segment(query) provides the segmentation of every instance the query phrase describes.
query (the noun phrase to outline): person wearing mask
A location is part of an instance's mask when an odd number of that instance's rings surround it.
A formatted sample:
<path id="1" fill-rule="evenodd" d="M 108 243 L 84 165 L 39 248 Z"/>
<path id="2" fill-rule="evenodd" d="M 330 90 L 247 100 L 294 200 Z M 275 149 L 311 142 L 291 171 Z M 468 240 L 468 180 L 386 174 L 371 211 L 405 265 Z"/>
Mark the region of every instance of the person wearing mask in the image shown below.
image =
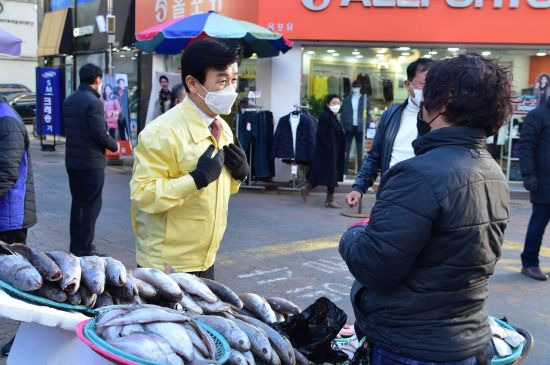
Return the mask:
<path id="1" fill-rule="evenodd" d="M 422 100 L 426 74 L 433 60 L 421 58 L 408 65 L 407 70 L 407 79 L 403 84 L 409 95 L 405 102 L 391 106 L 383 114 L 378 125 L 372 146 L 364 162 L 352 187 L 352 191 L 346 197 L 347 204 L 351 207 L 356 206 L 364 193 L 373 185 L 379 174 L 383 175 L 388 169 L 397 163 L 413 157 L 414 153 L 412 141 L 417 138 L 416 119 Z"/>
<path id="2" fill-rule="evenodd" d="M 352 83 L 352 94 L 345 96 L 342 105 L 341 121 L 345 134 L 346 153 L 345 158 L 344 172 L 346 175 L 349 168 L 349 159 L 352 142 L 355 141 L 356 153 L 356 160 L 357 170 L 361 167 L 362 163 L 364 139 L 364 132 L 368 118 L 369 103 L 366 94 L 361 94 L 361 83 L 357 80 Z"/>
<path id="3" fill-rule="evenodd" d="M 345 153 L 344 138 L 344 133 L 336 115 L 340 109 L 341 103 L 337 94 L 328 95 L 324 114 L 319 118 L 314 155 L 310 170 L 307 179 L 307 185 L 301 189 L 301 194 L 304 202 L 307 202 L 308 194 L 318 185 L 326 186 L 327 190 L 325 206 L 332 208 L 341 208 L 334 200 L 334 195 L 335 189 L 343 178 Z"/>
<path id="4" fill-rule="evenodd" d="M 524 181 L 524 187 L 529 191 L 532 205 L 532 212 L 525 239 L 524 249 L 521 255 L 522 265 L 522 273 L 536 280 L 548 280 L 547 275 L 539 268 L 539 253 L 545 230 L 550 220 L 550 97 L 545 102 L 529 113 L 524 121 L 520 137 L 520 167 Z"/>
<path id="5" fill-rule="evenodd" d="M 416 156 L 395 165 L 383 175 L 369 224 L 352 228 L 345 233 L 340 242 L 339 251 L 355 279 L 350 293 L 355 315 L 357 332 L 368 339 L 372 365 L 399 364 L 442 364 L 464 365 L 471 364 L 490 365 L 492 358 L 491 332 L 485 307 L 488 295 L 488 283 L 501 253 L 505 229 L 509 220 L 509 188 L 501 169 L 485 148 L 487 137 L 495 134 L 512 113 L 512 82 L 509 70 L 494 60 L 470 53 L 436 62 L 427 73 L 423 106 L 418 115 L 418 138 L 412 142 Z"/>
<path id="6" fill-rule="evenodd" d="M 70 252 L 78 256 L 98 255 L 93 244 L 96 222 L 102 208 L 102 193 L 105 177 L 104 171 L 106 164 L 106 149 L 116 153 L 118 149 L 117 141 L 109 135 L 99 92 L 102 84 L 102 71 L 98 66 L 91 64 L 85 64 L 79 71 L 80 84 L 78 89 L 63 101 L 62 114 L 66 136 L 66 144 L 65 163 L 69 179 L 69 185 L 72 197 L 70 227 Z"/>
<path id="7" fill-rule="evenodd" d="M 159 79 L 160 88 L 159 95 L 160 110 L 162 114 L 169 110 L 170 106 L 171 96 L 171 92 L 169 86 L 169 82 L 168 78 L 164 75 L 161 75 Z"/>
<path id="8" fill-rule="evenodd" d="M 198 276 L 213 279 L 215 258 L 226 228 L 229 197 L 238 191 L 240 184 L 248 175 L 250 170 L 244 152 L 238 143 L 234 145 L 231 127 L 219 116 L 229 114 L 237 96 L 236 87 L 241 50 L 235 41 L 207 38 L 196 41 L 186 48 L 182 55 L 181 62 L 182 81 L 187 95 L 183 101 L 147 125 L 140 135 L 136 150 L 133 174 L 130 183 L 130 193 L 133 229 L 136 236 L 136 261 L 139 266 L 163 269 L 166 262 L 179 271 L 193 273 Z"/>
<path id="9" fill-rule="evenodd" d="M 113 87 L 107 83 L 104 88 L 103 99 L 104 111 L 104 115 L 107 122 L 108 130 L 110 136 L 118 141 L 117 134 L 119 126 L 119 116 L 122 111 L 119 101 L 115 93 L 113 93 Z"/>

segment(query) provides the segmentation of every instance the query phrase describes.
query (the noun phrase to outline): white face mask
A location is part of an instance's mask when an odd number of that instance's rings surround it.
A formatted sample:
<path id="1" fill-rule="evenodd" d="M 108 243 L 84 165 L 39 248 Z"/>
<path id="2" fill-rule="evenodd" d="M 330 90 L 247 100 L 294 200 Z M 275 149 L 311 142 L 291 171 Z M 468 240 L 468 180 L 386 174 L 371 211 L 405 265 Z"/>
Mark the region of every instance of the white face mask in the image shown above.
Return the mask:
<path id="1" fill-rule="evenodd" d="M 234 103 L 238 95 L 233 86 L 230 84 L 222 90 L 213 92 L 214 91 L 209 91 L 203 86 L 199 83 L 206 92 L 205 98 L 197 93 L 197 95 L 203 99 L 208 107 L 212 112 L 216 114 L 225 115 L 229 114 Z"/>
<path id="2" fill-rule="evenodd" d="M 334 114 L 338 113 L 338 112 L 340 109 L 340 104 L 336 105 L 330 105 L 329 108 Z"/>
<path id="3" fill-rule="evenodd" d="M 353 87 L 352 90 L 353 94 L 359 94 L 361 89 L 357 87 Z"/>
<path id="4" fill-rule="evenodd" d="M 412 100 L 414 104 L 418 107 L 420 107 L 420 105 L 423 101 L 423 90 L 414 88 L 413 87 L 414 97 L 411 97 Z"/>

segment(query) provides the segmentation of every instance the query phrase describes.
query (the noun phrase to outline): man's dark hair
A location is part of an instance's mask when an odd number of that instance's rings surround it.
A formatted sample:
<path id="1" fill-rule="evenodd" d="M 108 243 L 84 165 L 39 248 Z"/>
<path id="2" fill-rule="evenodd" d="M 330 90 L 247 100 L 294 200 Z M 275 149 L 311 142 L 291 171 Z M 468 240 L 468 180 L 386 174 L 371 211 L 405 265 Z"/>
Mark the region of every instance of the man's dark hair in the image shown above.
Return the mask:
<path id="1" fill-rule="evenodd" d="M 96 79 L 99 76 L 101 79 L 103 75 L 102 69 L 97 66 L 93 64 L 86 64 L 80 68 L 79 73 L 80 82 L 83 83 L 90 85 L 94 84 Z"/>
<path id="2" fill-rule="evenodd" d="M 186 77 L 190 75 L 197 79 L 202 84 L 205 82 L 207 70 L 212 69 L 222 71 L 226 69 L 235 62 L 239 62 L 242 58 L 242 50 L 237 40 L 224 39 L 204 38 L 193 43 L 185 49 L 182 55 L 181 62 L 182 82 L 185 88 L 186 92 L 190 91 L 187 86 L 186 81 Z"/>
<path id="3" fill-rule="evenodd" d="M 427 70 L 431 67 L 430 66 L 434 61 L 430 59 L 424 58 L 420 58 L 408 65 L 407 70 L 407 77 L 408 81 L 412 81 L 415 76 L 416 76 L 418 72 L 422 72 Z"/>
<path id="4" fill-rule="evenodd" d="M 464 126 L 481 128 L 485 130 L 488 136 L 494 135 L 504 123 L 512 115 L 512 103 L 513 95 L 511 81 L 511 74 L 509 69 L 494 60 L 485 58 L 475 53 L 468 53 L 447 59 L 438 61 L 431 66 L 428 72 L 423 93 L 424 97 L 424 106 L 429 112 L 445 108 L 443 114 L 449 123 L 458 126 Z"/>
<path id="5" fill-rule="evenodd" d="M 117 84 L 121 82 L 121 81 L 124 82 L 126 81 L 122 78 L 120 78 L 117 80 Z"/>
<path id="6" fill-rule="evenodd" d="M 340 97 L 336 94 L 329 94 L 326 99 L 326 103 L 325 108 L 326 110 L 330 110 L 328 106 L 328 105 L 332 100 L 336 98 L 340 99 Z"/>
<path id="7" fill-rule="evenodd" d="M 182 83 L 178 83 L 172 88 L 171 93 L 171 97 L 170 108 L 174 107 L 176 104 L 176 99 L 180 97 L 183 89 L 184 88 Z"/>
<path id="8" fill-rule="evenodd" d="M 164 79 L 165 80 L 167 81 L 165 82 L 169 82 L 169 78 L 168 80 L 167 76 L 163 75 L 162 74 L 159 78 L 159 82 Z"/>

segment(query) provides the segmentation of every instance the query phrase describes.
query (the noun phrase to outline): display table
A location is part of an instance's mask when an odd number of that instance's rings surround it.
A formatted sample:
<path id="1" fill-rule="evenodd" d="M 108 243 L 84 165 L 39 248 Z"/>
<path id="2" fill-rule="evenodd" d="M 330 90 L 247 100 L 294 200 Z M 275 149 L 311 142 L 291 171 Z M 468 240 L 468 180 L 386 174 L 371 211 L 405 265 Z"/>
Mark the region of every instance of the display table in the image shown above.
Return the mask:
<path id="1" fill-rule="evenodd" d="M 62 311 L 49 307 L 30 304 L 12 297 L 0 289 L 0 316 L 21 322 L 13 345 L 7 360 L 7 365 L 26 364 L 53 364 L 57 365 L 66 364 L 94 364 L 103 365 L 112 363 L 98 355 L 89 348 L 76 337 L 75 332 L 76 324 L 89 318 L 80 313 Z"/>

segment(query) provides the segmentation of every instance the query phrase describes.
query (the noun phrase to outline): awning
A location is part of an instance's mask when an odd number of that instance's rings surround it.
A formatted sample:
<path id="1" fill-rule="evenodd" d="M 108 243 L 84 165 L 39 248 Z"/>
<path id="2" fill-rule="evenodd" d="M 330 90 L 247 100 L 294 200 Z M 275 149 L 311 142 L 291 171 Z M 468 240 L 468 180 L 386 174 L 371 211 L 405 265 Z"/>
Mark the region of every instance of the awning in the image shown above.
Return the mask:
<path id="1" fill-rule="evenodd" d="M 39 37 L 39 41 L 37 53 L 38 56 L 48 56 L 64 54 L 72 54 L 72 22 L 70 9 L 64 9 L 45 13 Z"/>

